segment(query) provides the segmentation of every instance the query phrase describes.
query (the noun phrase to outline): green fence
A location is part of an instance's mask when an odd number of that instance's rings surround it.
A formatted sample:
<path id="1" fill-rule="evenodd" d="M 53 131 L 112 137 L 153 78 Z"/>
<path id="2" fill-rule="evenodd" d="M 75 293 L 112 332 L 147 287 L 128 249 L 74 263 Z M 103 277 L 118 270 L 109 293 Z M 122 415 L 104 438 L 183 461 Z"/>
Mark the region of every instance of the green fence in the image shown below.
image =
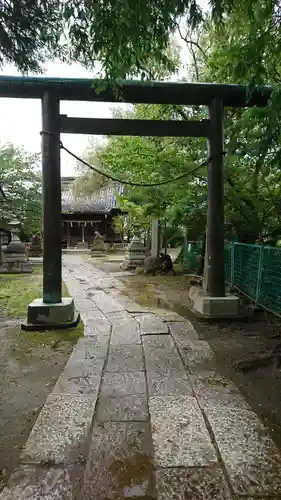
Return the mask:
<path id="1" fill-rule="evenodd" d="M 231 270 L 230 279 L 227 279 L 232 286 L 252 299 L 256 305 L 268 310 L 276 314 L 281 315 L 281 250 L 277 248 L 266 246 L 242 244 L 243 243 L 233 243 L 229 248 L 229 258 L 231 262 Z"/>
<path id="2" fill-rule="evenodd" d="M 252 245 L 235 242 L 226 244 L 225 255 L 225 279 L 231 286 L 250 298 L 255 304 L 276 314 L 281 316 L 281 249 L 273 247 L 257 245 Z M 202 243 L 191 242 L 187 242 L 184 248 L 184 262 L 192 272 L 200 255 Z"/>

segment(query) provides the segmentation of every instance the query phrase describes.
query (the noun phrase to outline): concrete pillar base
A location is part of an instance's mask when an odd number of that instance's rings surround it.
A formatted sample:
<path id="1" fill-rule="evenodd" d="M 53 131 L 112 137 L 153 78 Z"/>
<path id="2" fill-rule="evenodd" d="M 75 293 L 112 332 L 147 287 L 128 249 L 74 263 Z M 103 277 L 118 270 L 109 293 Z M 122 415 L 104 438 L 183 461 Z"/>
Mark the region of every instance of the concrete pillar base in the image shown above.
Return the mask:
<path id="1" fill-rule="evenodd" d="M 93 258 L 98 258 L 98 259 L 106 257 L 106 252 L 104 251 L 97 251 L 93 252 L 91 249 L 90 257 Z"/>
<path id="2" fill-rule="evenodd" d="M 80 242 L 78 242 L 77 245 L 77 249 L 88 249 L 88 246 L 89 248 L 88 242 L 82 241 Z"/>
<path id="3" fill-rule="evenodd" d="M 194 312 L 203 317 L 212 319 L 229 318 L 234 318 L 239 316 L 240 302 L 239 297 L 232 295 L 227 295 L 223 297 L 213 297 L 209 295 L 206 291 L 196 287 L 191 287 L 189 294 L 190 298 L 193 302 Z"/>
<path id="4" fill-rule="evenodd" d="M 75 310 L 73 297 L 64 297 L 60 303 L 51 304 L 43 302 L 43 299 L 36 299 L 28 306 L 27 317 L 26 321 L 21 324 L 21 329 L 27 331 L 38 331 L 73 328 L 80 322 L 80 315 Z"/>

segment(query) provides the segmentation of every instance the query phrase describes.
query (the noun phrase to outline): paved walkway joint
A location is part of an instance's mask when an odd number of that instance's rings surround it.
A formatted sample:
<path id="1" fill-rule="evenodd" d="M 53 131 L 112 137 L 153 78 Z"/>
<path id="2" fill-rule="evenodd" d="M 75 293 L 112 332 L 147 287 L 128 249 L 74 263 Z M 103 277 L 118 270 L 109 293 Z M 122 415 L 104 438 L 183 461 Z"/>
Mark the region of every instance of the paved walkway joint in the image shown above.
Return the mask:
<path id="1" fill-rule="evenodd" d="M 63 278 L 84 322 L 84 337 L 79 340 L 63 372 L 40 414 L 23 451 L 19 467 L 0 496 L 0 500 L 30 499 L 55 500 L 117 500 L 125 498 L 155 500 L 192 499 L 197 500 L 252 499 L 281 498 L 281 455 L 264 427 L 233 384 L 218 373 L 214 354 L 206 341 L 200 340 L 192 324 L 186 319 L 171 311 L 142 307 L 122 293 L 124 286 L 116 277 L 101 271 L 77 256 L 68 255 L 64 258 Z"/>

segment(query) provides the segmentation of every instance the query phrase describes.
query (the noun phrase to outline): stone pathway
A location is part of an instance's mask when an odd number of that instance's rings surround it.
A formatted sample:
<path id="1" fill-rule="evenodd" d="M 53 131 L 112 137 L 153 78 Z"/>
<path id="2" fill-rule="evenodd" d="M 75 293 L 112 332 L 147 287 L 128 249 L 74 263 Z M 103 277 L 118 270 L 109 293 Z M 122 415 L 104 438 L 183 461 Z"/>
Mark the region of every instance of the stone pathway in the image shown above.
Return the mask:
<path id="1" fill-rule="evenodd" d="M 23 451 L 19 468 L 13 475 L 8 486 L 0 496 L 0 500 L 30 499 L 55 500 L 117 500 L 125 498 L 155 500 L 268 499 L 281 499 L 281 456 L 264 427 L 233 384 L 217 373 L 214 355 L 207 342 L 199 339 L 191 323 L 174 312 L 163 310 L 151 310 L 144 308 L 123 294 L 124 286 L 116 277 L 98 270 L 77 256 L 65 256 L 63 277 L 82 317 L 85 327 L 85 336 L 79 341 L 53 391 L 42 410 Z"/>

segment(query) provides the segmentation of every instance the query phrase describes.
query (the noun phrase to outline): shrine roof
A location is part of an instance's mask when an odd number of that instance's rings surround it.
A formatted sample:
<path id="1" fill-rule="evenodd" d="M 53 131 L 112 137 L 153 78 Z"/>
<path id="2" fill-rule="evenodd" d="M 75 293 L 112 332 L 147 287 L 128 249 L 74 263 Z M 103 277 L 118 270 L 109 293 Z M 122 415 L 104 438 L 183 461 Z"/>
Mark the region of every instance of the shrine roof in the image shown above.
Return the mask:
<path id="1" fill-rule="evenodd" d="M 62 213 L 90 213 L 107 214 L 113 209 L 117 209 L 117 196 L 123 192 L 123 185 L 111 185 L 101 188 L 91 195 L 89 196 L 74 196 L 72 186 L 72 182 L 76 179 L 73 177 L 62 178 Z"/>

